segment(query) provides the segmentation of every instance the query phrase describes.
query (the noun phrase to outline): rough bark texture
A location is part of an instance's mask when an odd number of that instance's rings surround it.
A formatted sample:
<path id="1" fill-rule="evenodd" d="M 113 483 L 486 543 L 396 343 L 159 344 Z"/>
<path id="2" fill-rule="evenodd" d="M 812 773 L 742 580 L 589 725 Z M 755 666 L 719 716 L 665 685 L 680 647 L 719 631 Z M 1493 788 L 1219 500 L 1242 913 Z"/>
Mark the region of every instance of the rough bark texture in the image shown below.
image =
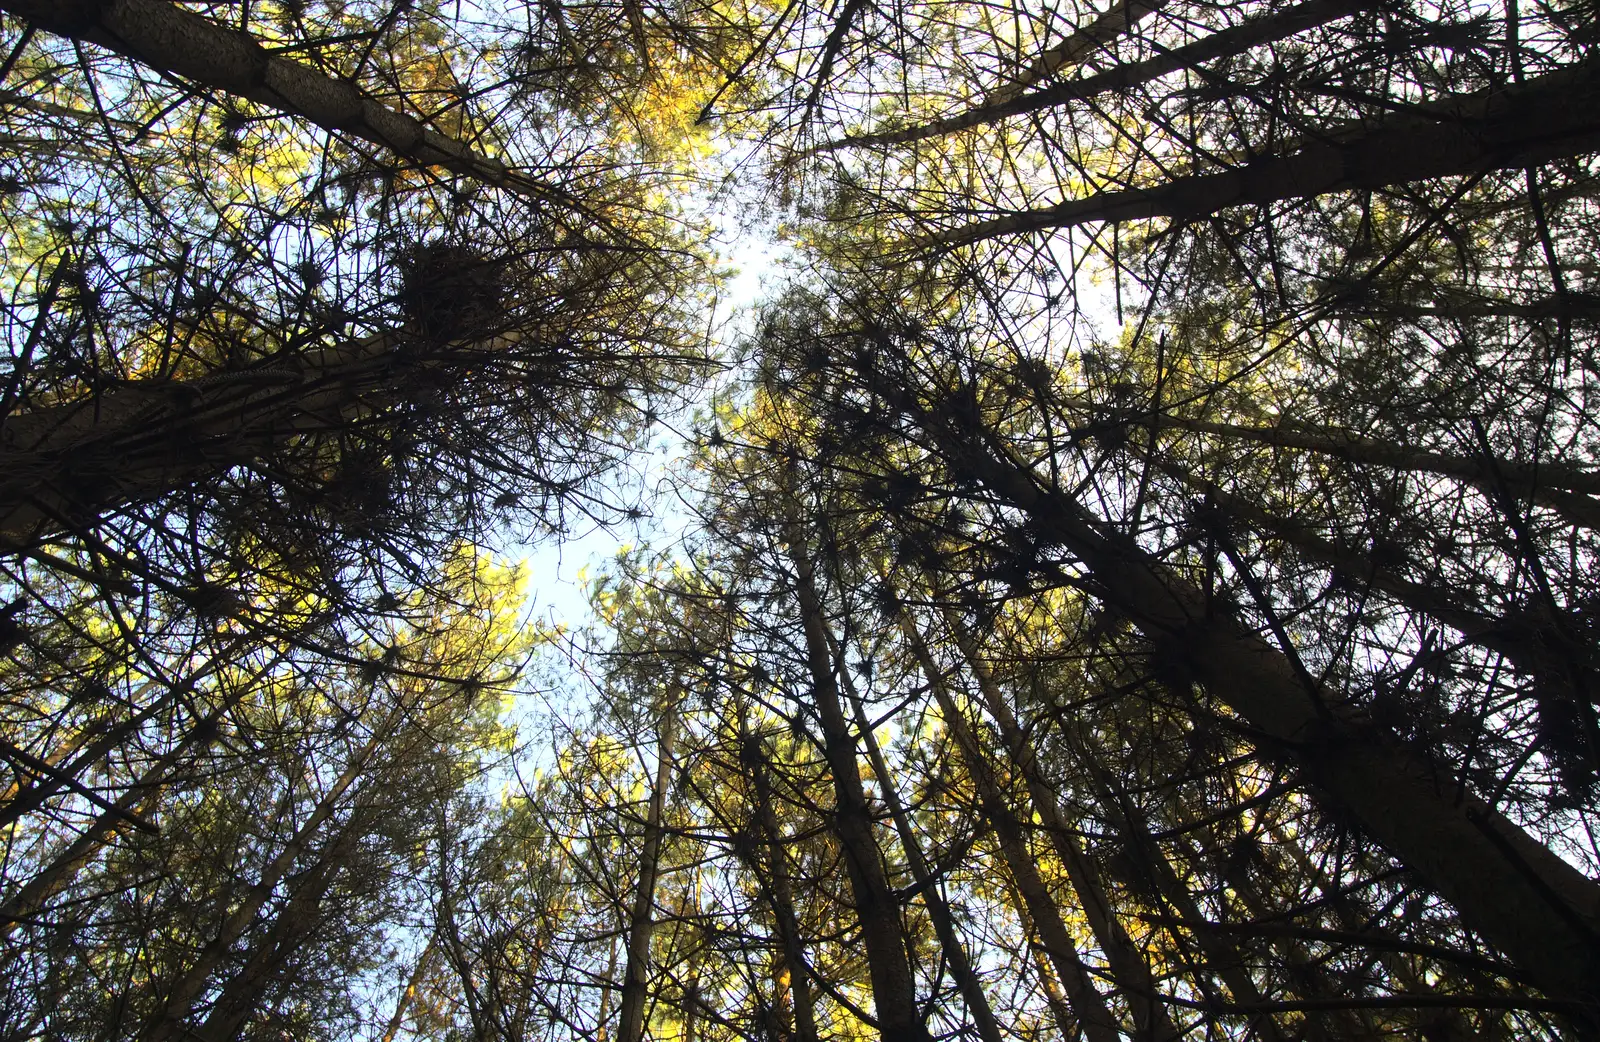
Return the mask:
<path id="1" fill-rule="evenodd" d="M 0 550 L 17 549 L 46 534 L 61 531 L 122 505 L 149 500 L 225 469 L 267 457 L 295 437 L 343 429 L 355 420 L 381 412 L 403 398 L 412 381 L 443 379 L 450 367 L 438 360 L 412 360 L 404 334 L 387 333 L 241 370 L 221 372 L 186 381 L 152 380 L 128 383 L 82 401 L 36 408 L 0 420 Z M 519 343 L 520 334 L 511 333 L 462 348 L 456 361 L 463 366 Z"/>

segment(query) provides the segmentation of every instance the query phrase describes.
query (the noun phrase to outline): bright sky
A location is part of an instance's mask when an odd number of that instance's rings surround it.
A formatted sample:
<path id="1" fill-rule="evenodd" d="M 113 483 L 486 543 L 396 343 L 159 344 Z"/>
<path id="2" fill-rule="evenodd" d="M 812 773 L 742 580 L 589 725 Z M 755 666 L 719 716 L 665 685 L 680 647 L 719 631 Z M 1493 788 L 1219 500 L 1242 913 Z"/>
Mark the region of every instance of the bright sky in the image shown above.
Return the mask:
<path id="1" fill-rule="evenodd" d="M 647 486 L 664 492 L 648 507 L 652 517 L 635 531 L 632 525 L 579 531 L 562 540 L 549 539 L 520 557 L 529 578 L 529 614 L 533 619 L 575 627 L 591 621 L 585 581 L 607 565 L 623 547 L 644 543 L 664 549 L 683 532 L 690 519 L 670 493 L 669 483 L 660 481 L 686 457 L 688 449 L 672 429 L 662 424 L 650 444 L 653 454 L 647 463 Z M 720 296 L 709 322 L 718 339 L 731 339 L 751 320 L 754 305 L 775 288 L 782 274 L 781 260 L 786 250 L 767 229 L 741 228 L 745 214 L 719 213 L 719 263 L 736 271 Z M 686 422 L 688 416 L 667 418 L 675 424 Z"/>

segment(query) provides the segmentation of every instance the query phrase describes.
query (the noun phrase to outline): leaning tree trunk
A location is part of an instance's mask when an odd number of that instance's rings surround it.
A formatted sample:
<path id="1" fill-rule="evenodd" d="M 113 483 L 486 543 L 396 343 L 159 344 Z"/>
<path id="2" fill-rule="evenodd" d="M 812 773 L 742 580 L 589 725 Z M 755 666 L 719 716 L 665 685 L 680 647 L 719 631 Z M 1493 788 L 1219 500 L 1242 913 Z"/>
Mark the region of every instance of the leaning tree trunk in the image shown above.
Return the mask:
<path id="1" fill-rule="evenodd" d="M 396 709 L 352 757 L 342 772 L 318 801 L 312 812 L 279 852 L 263 869 L 256 882 L 249 887 L 238 904 L 220 925 L 216 933 L 171 987 L 159 1013 L 139 1035 L 140 1042 L 160 1042 L 185 1034 L 184 1022 L 210 982 L 211 975 L 270 900 L 282 881 L 339 808 L 341 800 L 359 778 L 400 712 Z"/>
<path id="2" fill-rule="evenodd" d="M 815 708 L 823 731 L 825 756 L 835 793 L 834 826 L 841 845 L 858 916 L 871 979 L 876 1019 L 884 1042 L 927 1042 L 929 1035 L 920 1015 L 898 902 L 889 885 L 873 833 L 873 821 L 861 780 L 855 745 L 849 731 L 828 647 L 824 611 L 817 591 L 813 564 L 798 526 L 791 524 L 786 533 L 789 554 L 796 573 L 795 587 Z"/>
<path id="3" fill-rule="evenodd" d="M 1205 494 L 1213 506 L 1229 516 L 1282 540 L 1310 561 L 1341 572 L 1351 580 L 1383 593 L 1407 608 L 1456 629 L 1468 641 L 1504 657 L 1520 671 L 1541 681 L 1533 695 L 1543 719 L 1576 729 L 1591 770 L 1600 769 L 1600 722 L 1593 705 L 1600 686 L 1585 625 L 1546 597 L 1522 619 L 1493 617 L 1461 602 L 1454 592 L 1406 578 L 1372 560 L 1369 556 L 1342 547 L 1270 512 L 1247 498 L 1228 493 L 1177 464 L 1158 460 L 1154 465 L 1190 487 Z"/>
<path id="4" fill-rule="evenodd" d="M 1076 100 L 1089 100 L 1105 94 L 1125 91 L 1171 73 L 1244 52 L 1253 47 L 1278 41 L 1354 13 L 1369 5 L 1369 0 L 1309 0 L 1293 7 L 1214 32 L 1201 40 L 1165 51 L 1149 59 L 1118 65 L 1105 71 L 1055 84 L 1031 93 L 1022 93 L 1024 85 L 996 93 L 990 101 L 962 113 L 901 130 L 850 136 L 826 143 L 811 150 L 818 153 L 844 148 L 905 144 L 942 136 L 1021 114 L 1039 111 Z"/>
<path id="5" fill-rule="evenodd" d="M 1093 976 L 1079 954 L 1057 904 L 1038 872 L 1020 823 L 964 717 L 947 688 L 915 624 L 902 613 L 900 627 L 939 704 L 943 721 L 955 740 L 984 816 L 994 833 L 1018 893 L 1037 931 L 1068 1002 L 1090 1042 L 1113 1042 L 1121 1037 L 1121 1025 L 1094 984 Z M 1153 1025 L 1147 1009 L 1153 997 L 1148 991 L 1142 996 L 1130 992 L 1127 997 L 1140 1038 Z M 1116 983 L 1128 992 L 1127 983 L 1119 978 Z"/>
<path id="6" fill-rule="evenodd" d="M 0 0 L 0 9 L 56 34 L 106 47 L 166 74 L 234 95 L 306 120 L 326 130 L 351 134 L 423 166 L 437 166 L 529 197 L 571 205 L 566 191 L 510 169 L 506 165 L 363 93 L 356 85 L 271 53 L 247 33 L 225 27 L 163 0 Z"/>
<path id="7" fill-rule="evenodd" d="M 1600 61 L 1588 60 L 1525 82 L 1484 94 L 1453 96 L 1430 106 L 1427 115 L 1409 114 L 1389 119 L 1362 136 L 1313 142 L 1290 155 L 1265 157 L 1221 172 L 1178 177 L 1150 187 L 1100 192 L 1038 210 L 1030 210 L 922 236 L 917 241 L 926 246 L 949 246 L 1040 230 L 1164 218 L 1187 224 L 1232 206 L 1251 205 L 1456 176 L 1473 176 L 1496 170 L 1517 169 L 1600 150 Z"/>
<path id="8" fill-rule="evenodd" d="M 390 331 L 332 348 L 184 381 L 153 380 L 130 383 L 87 400 L 35 409 L 0 419 L 0 550 L 17 549 L 46 534 L 67 530 L 121 505 L 149 500 L 235 466 L 270 457 L 295 438 L 341 429 L 354 419 L 375 414 L 403 399 L 413 379 L 436 380 L 454 369 L 521 341 L 520 333 L 508 333 L 477 344 L 450 344 L 419 358 L 414 336 Z"/>
<path id="9" fill-rule="evenodd" d="M 1481 933 L 1550 996 L 1594 1009 L 1600 994 L 1600 887 L 1468 790 L 1466 783 L 1369 722 L 1340 713 L 1321 688 L 1298 672 L 1287 655 L 1216 605 L 1201 591 L 1020 461 L 970 411 L 947 400 L 931 408 L 900 387 L 885 385 L 878 389 L 929 436 L 953 471 L 1021 513 L 1083 563 L 1102 598 L 1138 626 L 1253 729 L 1264 744 L 1296 763 L 1327 801 L 1343 808 L 1395 857 L 1459 910 L 1464 923 Z"/>
<path id="10" fill-rule="evenodd" d="M 1119 0 L 1114 6 L 1068 36 L 1065 40 L 1041 53 L 1028 70 L 1011 82 L 991 94 L 988 103 L 1002 102 L 1015 97 L 1037 83 L 1083 60 L 1128 33 L 1140 22 L 1166 5 L 1169 0 Z"/>
<path id="11" fill-rule="evenodd" d="M 1478 489 L 1493 500 L 1503 492 L 1531 498 L 1533 502 L 1557 512 L 1574 525 L 1600 530 L 1600 502 L 1591 497 L 1600 494 L 1600 474 L 1561 463 L 1524 464 L 1497 458 L 1460 456 L 1415 449 L 1341 430 L 1286 424 L 1268 428 L 1190 419 L 1164 413 L 1157 415 L 1146 414 L 1111 418 L 1107 423 L 1122 428 L 1142 423 L 1278 448 L 1296 448 L 1358 464 L 1368 464 L 1393 470 L 1437 474 L 1454 478 Z"/>
<path id="12" fill-rule="evenodd" d="M 970 1011 L 980 1039 L 984 1042 L 1001 1042 L 999 1028 L 981 983 L 956 932 L 952 914 L 940 888 L 941 881 L 928 863 L 875 735 L 863 703 L 845 670 L 841 668 L 838 673 L 871 764 L 901 843 L 916 888 L 920 892 L 953 975 Z M 842 666 L 843 658 L 830 634 L 830 644 L 835 658 Z"/>
<path id="13" fill-rule="evenodd" d="M 1055 795 L 1041 777 L 1031 746 L 1006 703 L 986 665 L 979 659 L 977 645 L 951 613 L 945 614 L 992 718 L 998 723 L 1007 753 L 1027 784 L 1033 807 L 1076 893 L 1086 920 L 1105 954 L 1114 981 L 1123 992 L 1133 1015 L 1137 1037 L 1154 1042 L 1171 1042 L 1182 1035 L 1168 1013 L 1145 960 L 1111 908 L 1098 875 L 1063 816 Z M 902 617 L 901 626 L 923 670 L 928 673 L 943 713 L 977 778 L 982 778 L 993 799 L 1002 798 L 965 717 L 944 684 L 921 633 L 910 620 Z"/>
<path id="14" fill-rule="evenodd" d="M 1250 972 L 1243 953 L 1222 934 L 1202 927 L 1209 921 L 1190 889 L 1179 877 L 1137 810 L 1129 805 L 1091 751 L 1080 746 L 1075 735 L 1069 738 L 1079 763 L 1094 790 L 1100 812 L 1104 814 L 1119 839 L 1126 844 L 1134 874 L 1146 878 L 1128 881 L 1148 885 L 1183 923 L 1190 923 L 1196 945 L 1205 959 L 1204 971 L 1217 977 L 1228 990 L 1234 1005 L 1259 1007 L 1266 1001 Z M 1270 1013 L 1257 1013 L 1249 1028 L 1265 1042 L 1288 1042 L 1283 1031 Z M 1177 926 L 1168 927 L 1175 940 L 1179 937 Z"/>

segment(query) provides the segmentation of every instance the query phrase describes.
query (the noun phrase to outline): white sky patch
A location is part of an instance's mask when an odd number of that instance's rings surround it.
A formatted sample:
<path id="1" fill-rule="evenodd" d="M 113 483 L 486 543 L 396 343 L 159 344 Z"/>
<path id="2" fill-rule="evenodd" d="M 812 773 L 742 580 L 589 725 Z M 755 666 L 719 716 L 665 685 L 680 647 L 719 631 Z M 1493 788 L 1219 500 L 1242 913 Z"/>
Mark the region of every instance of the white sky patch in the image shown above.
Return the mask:
<path id="1" fill-rule="evenodd" d="M 666 417 L 648 442 L 648 456 L 633 460 L 645 488 L 648 517 L 638 523 L 576 530 L 565 537 L 549 539 L 510 555 L 521 564 L 528 578 L 527 610 L 530 621 L 576 628 L 595 621 L 588 602 L 588 581 L 627 548 L 645 545 L 663 549 L 677 542 L 693 519 L 675 494 L 673 474 L 691 451 L 685 440 L 693 407 L 706 405 L 711 387 L 686 389 L 692 403 L 681 416 Z M 717 227 L 715 265 L 732 273 L 723 283 L 705 321 L 711 342 L 726 345 L 750 330 L 756 307 L 784 278 L 783 261 L 789 249 L 777 241 L 770 226 L 749 221 L 753 208 L 740 208 L 740 200 L 729 198 L 715 216 Z"/>

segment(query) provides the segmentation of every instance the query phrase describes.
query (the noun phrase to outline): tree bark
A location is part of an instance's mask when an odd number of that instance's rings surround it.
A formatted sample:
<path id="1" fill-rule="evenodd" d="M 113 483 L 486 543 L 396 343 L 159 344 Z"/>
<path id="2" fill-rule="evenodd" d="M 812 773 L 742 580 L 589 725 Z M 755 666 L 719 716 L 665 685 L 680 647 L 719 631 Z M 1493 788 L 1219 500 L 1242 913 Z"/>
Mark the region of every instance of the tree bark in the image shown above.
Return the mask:
<path id="1" fill-rule="evenodd" d="M 956 741 L 984 814 L 995 834 L 1010 872 L 1078 1021 L 1090 1042 L 1111 1042 L 1121 1037 L 1121 1026 L 1095 985 L 1073 942 L 1058 907 L 1036 868 L 1019 821 L 1012 811 L 987 760 L 947 687 L 916 625 L 902 613 L 900 627 L 936 697 L 945 724 Z M 1137 1038 L 1148 1038 L 1155 1022 L 1149 1013 L 1153 995 L 1148 991 L 1141 995 L 1130 993 L 1125 996 L 1134 1014 Z"/>
<path id="2" fill-rule="evenodd" d="M 1014 457 L 970 415 L 948 400 L 930 409 L 899 388 L 885 388 L 892 405 L 912 416 L 941 449 L 950 466 L 1026 516 L 1085 564 L 1098 592 L 1244 720 L 1268 747 L 1293 760 L 1325 798 L 1347 810 L 1388 851 L 1458 909 L 1464 922 L 1487 937 L 1550 996 L 1595 1005 L 1600 996 L 1600 887 L 1470 792 L 1464 783 L 1380 729 L 1334 712 L 1320 689 L 1307 683 L 1286 655 L 1209 600 L 1206 595 Z"/>
<path id="3" fill-rule="evenodd" d="M 0 0 L 0 8 L 50 32 L 102 46 L 155 69 L 307 120 L 325 130 L 351 134 L 425 167 L 436 166 L 533 199 L 570 201 L 565 191 L 514 171 L 499 160 L 486 156 L 363 93 L 356 85 L 268 52 L 252 37 L 160 0 Z"/>
<path id="4" fill-rule="evenodd" d="M 1194 896 L 1177 874 L 1150 832 L 1148 825 L 1134 808 L 1130 807 L 1114 789 L 1106 772 L 1087 751 L 1076 750 L 1089 781 L 1094 786 L 1099 808 L 1128 847 L 1135 864 L 1148 873 L 1148 882 L 1181 919 L 1194 923 L 1208 922 Z M 1221 934 L 1197 928 L 1192 936 L 1206 960 L 1205 969 L 1216 976 L 1227 988 L 1234 1005 L 1256 1005 L 1267 1001 L 1249 972 L 1244 955 Z M 1251 1028 L 1265 1042 L 1287 1042 L 1287 1038 L 1271 1014 L 1259 1014 L 1253 1020 Z"/>
<path id="5" fill-rule="evenodd" d="M 1009 707 L 970 634 L 951 611 L 945 616 L 992 718 L 996 721 L 1009 755 L 1026 782 L 1034 809 L 1067 873 L 1090 927 L 1106 956 L 1114 980 L 1124 992 L 1140 1039 L 1171 1042 L 1183 1034 L 1169 1016 L 1146 962 L 1111 907 L 1096 871 L 1062 814 L 1055 794 L 1043 779 L 1030 742 Z M 972 757 L 983 755 L 953 699 L 946 690 L 940 703 L 952 719 Z M 927 670 L 935 667 L 926 645 L 913 625 L 907 637 Z M 934 690 L 943 689 L 942 680 Z"/>
<path id="6" fill-rule="evenodd" d="M 861 700 L 843 667 L 843 659 L 830 635 L 835 659 L 840 663 L 839 675 L 872 766 L 902 845 L 914 883 L 921 894 L 953 975 L 966 1002 L 979 1036 L 984 1042 L 1001 1042 L 999 1028 L 981 983 L 956 932 L 950 910 L 931 868 L 928 864 L 875 736 Z"/>
<path id="7" fill-rule="evenodd" d="M 1059 44 L 1041 53 L 1028 70 L 1012 82 L 992 93 L 987 100 L 989 104 L 999 103 L 1015 97 L 1037 83 L 1084 59 L 1131 31 L 1134 26 L 1166 5 L 1169 0 L 1119 0 L 1115 5 L 1095 18 L 1087 25 L 1075 31 Z"/>
<path id="8" fill-rule="evenodd" d="M 235 466 L 270 457 L 294 438 L 344 429 L 352 420 L 378 413 L 403 399 L 423 371 L 432 380 L 522 342 L 515 330 L 477 343 L 452 343 L 421 357 L 414 349 L 417 341 L 404 332 L 387 332 L 328 349 L 186 381 L 151 380 L 128 383 L 83 401 L 38 408 L 0 420 L 0 551 L 19 549 L 36 539 L 125 504 L 149 500 Z"/>
<path id="9" fill-rule="evenodd" d="M 1169 218 L 1186 224 L 1231 206 L 1253 205 L 1446 177 L 1472 176 L 1503 169 L 1517 169 L 1594 152 L 1600 145 L 1600 62 L 1588 60 L 1493 93 L 1450 97 L 1422 112 L 1389 118 L 1361 136 L 1312 142 L 1290 155 L 1267 157 L 1219 172 L 1178 177 L 1150 187 L 1108 191 L 918 237 L 919 245 L 947 247 L 1002 236 L 1091 224 Z"/>
<path id="10" fill-rule="evenodd" d="M 658 726 L 656 775 L 647 810 L 639 872 L 630 917 L 624 974 L 619 1010 L 618 1042 L 640 1042 L 644 1032 L 651 942 L 654 930 L 655 890 L 659 876 L 665 802 L 674 754 L 676 693 L 671 691 L 661 709 Z"/>
<path id="11" fill-rule="evenodd" d="M 162 1042 L 184 1032 L 184 1024 L 194 1004 L 204 991 L 212 973 L 264 907 L 282 880 L 337 810 L 344 795 L 356 781 L 397 715 L 397 710 L 371 736 L 350 760 L 345 769 L 318 801 L 310 815 L 279 852 L 265 867 L 256 882 L 248 888 L 238 906 L 227 917 L 195 960 L 171 986 L 161 1011 L 140 1034 L 140 1042 Z"/>
<path id="12" fill-rule="evenodd" d="M 767 758 L 759 740 L 748 733 L 741 716 L 741 760 L 749 771 L 756 797 L 756 816 L 766 847 L 769 878 L 765 887 L 774 914 L 783 948 L 784 962 L 789 975 L 789 989 L 795 1029 L 795 1042 L 819 1042 L 814 1007 L 802 937 L 794 905 L 792 887 L 781 829 L 772 805 L 773 796 L 767 770 Z"/>
<path id="13" fill-rule="evenodd" d="M 1522 464 L 1502 459 L 1480 459 L 1419 450 L 1341 430 L 1284 424 L 1268 428 L 1191 419 L 1163 413 L 1159 417 L 1143 416 L 1116 421 L 1120 425 L 1156 423 L 1164 427 L 1277 447 L 1302 449 L 1355 463 L 1370 464 L 1396 470 L 1438 474 L 1458 479 L 1494 498 L 1502 483 L 1514 495 L 1531 497 L 1534 502 L 1560 513 L 1574 524 L 1600 530 L 1600 502 L 1590 497 L 1600 494 L 1600 474 L 1561 463 Z"/>
<path id="14" fill-rule="evenodd" d="M 1525 619 L 1500 619 L 1464 604 L 1449 591 L 1408 579 L 1377 563 L 1364 553 L 1346 549 L 1290 521 L 1277 517 L 1250 500 L 1228 493 L 1173 463 L 1156 462 L 1168 474 L 1211 497 L 1212 503 L 1226 514 L 1286 542 L 1311 561 L 1339 571 L 1351 579 L 1386 594 L 1404 607 L 1454 628 L 1470 642 L 1505 657 L 1521 672 L 1547 681 L 1546 696 L 1590 700 L 1597 689 L 1590 648 L 1573 634 L 1583 633 L 1585 626 L 1548 607 L 1534 611 Z"/>
<path id="15" fill-rule="evenodd" d="M 791 525 L 786 533 L 790 558 L 796 572 L 795 588 L 815 706 L 823 731 L 825 756 L 832 778 L 836 802 L 834 822 L 849 876 L 869 966 L 876 1017 L 883 1042 L 926 1042 L 930 1037 L 919 1013 L 898 902 L 889 886 L 873 831 L 873 821 L 862 785 L 856 751 L 843 711 L 827 643 L 823 607 L 816 589 L 814 569 L 798 526 Z"/>
<path id="16" fill-rule="evenodd" d="M 304 942 L 315 925 L 320 907 L 340 868 L 340 860 L 348 855 L 350 833 L 348 827 L 345 836 L 308 871 L 240 969 L 225 983 L 202 1024 L 192 1034 L 201 1042 L 232 1042 L 247 1019 L 259 1004 L 263 987 L 268 977 L 291 953 L 293 947 Z"/>

